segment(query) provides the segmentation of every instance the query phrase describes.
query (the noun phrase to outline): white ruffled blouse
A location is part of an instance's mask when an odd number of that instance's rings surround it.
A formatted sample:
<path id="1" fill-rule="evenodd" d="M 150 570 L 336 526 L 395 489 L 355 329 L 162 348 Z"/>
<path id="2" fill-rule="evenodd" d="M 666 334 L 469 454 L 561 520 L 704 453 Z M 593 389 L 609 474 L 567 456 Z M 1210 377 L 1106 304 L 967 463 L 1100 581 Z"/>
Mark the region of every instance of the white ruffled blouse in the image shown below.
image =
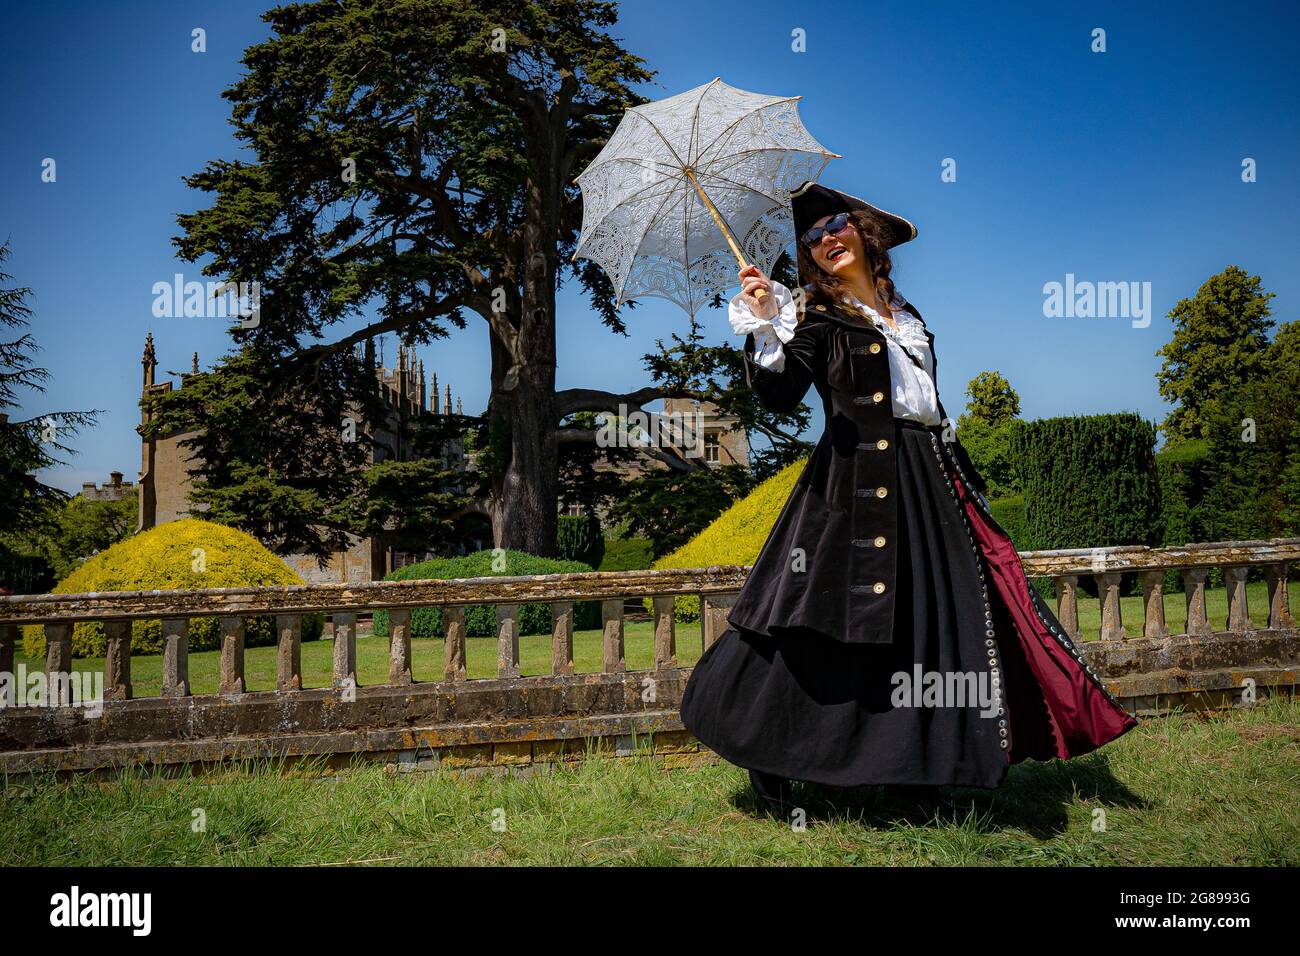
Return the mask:
<path id="1" fill-rule="evenodd" d="M 930 425 L 940 424 L 933 358 L 921 321 L 901 307 L 905 301 L 897 295 L 889 308 L 898 328 L 894 328 L 873 309 L 850 294 L 846 302 L 855 307 L 883 333 L 886 339 L 891 376 L 893 416 Z M 739 293 L 729 303 L 729 321 L 736 334 L 753 334 L 755 338 L 754 361 L 762 367 L 777 372 L 783 371 L 785 360 L 782 345 L 793 337 L 797 323 L 796 308 L 789 289 L 774 280 L 770 287 L 781 311 L 769 321 L 760 319 L 754 315 Z M 921 361 L 921 368 L 909 357 L 909 353 Z"/>

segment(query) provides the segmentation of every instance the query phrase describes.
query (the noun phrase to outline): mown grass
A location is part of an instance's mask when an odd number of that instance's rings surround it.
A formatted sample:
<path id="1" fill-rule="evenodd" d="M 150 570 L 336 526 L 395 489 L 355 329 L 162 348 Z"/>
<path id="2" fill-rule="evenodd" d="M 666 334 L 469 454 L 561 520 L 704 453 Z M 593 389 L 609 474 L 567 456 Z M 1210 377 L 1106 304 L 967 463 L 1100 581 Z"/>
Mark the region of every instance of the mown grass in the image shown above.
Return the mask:
<path id="1" fill-rule="evenodd" d="M 260 764 L 171 779 L 137 770 L 108 779 L 0 781 L 0 865 L 213 865 L 394 864 L 425 865 L 561 864 L 599 865 L 1299 865 L 1300 857 L 1300 701 L 1275 698 L 1214 719 L 1182 714 L 1148 722 L 1094 754 L 1067 762 L 1017 764 L 1004 787 L 992 792 L 948 787 L 928 797 L 912 797 L 879 787 L 846 792 L 800 785 L 795 798 L 807 814 L 804 827 L 755 811 L 743 771 L 726 764 L 671 771 L 645 759 L 600 757 L 532 777 L 497 776 L 463 777 L 444 772 L 392 774 L 373 764 L 329 774 L 319 767 Z"/>
<path id="2" fill-rule="evenodd" d="M 387 683 L 389 650 L 387 639 L 363 636 L 357 642 L 358 682 L 363 686 Z M 332 641 L 327 638 L 302 644 L 303 687 L 329 687 L 332 680 Z M 625 654 L 628 668 L 635 670 L 654 667 L 653 625 L 645 620 L 625 623 Z M 245 656 L 246 687 L 250 690 L 274 690 L 276 679 L 276 649 L 272 647 L 247 648 Z M 419 681 L 442 680 L 444 653 L 442 639 L 414 639 L 412 645 L 415 678 Z M 219 650 L 190 653 L 188 659 L 193 694 L 215 693 L 219 684 Z M 520 637 L 521 672 L 526 676 L 551 673 L 551 637 L 547 634 Z M 157 696 L 161 693 L 162 655 L 143 655 L 132 658 L 133 691 L 136 697 Z M 496 638 L 467 638 L 467 667 L 470 678 L 496 677 Z M 574 632 L 574 668 L 579 672 L 599 672 L 602 668 L 602 638 L 600 630 Z M 677 654 L 679 665 L 690 666 L 701 654 L 700 625 L 696 622 L 677 625 Z M 1099 638 L 1101 619 L 1099 601 L 1083 598 L 1080 602 L 1080 625 L 1085 641 Z M 1141 637 L 1143 612 L 1141 597 L 1122 597 L 1122 614 L 1130 637 Z M 1248 585 L 1248 606 L 1257 627 L 1267 623 L 1267 592 L 1264 583 L 1252 583 Z M 1227 615 L 1227 597 L 1222 588 L 1207 591 L 1208 618 L 1216 629 L 1224 629 Z M 1185 630 L 1186 608 L 1182 593 L 1166 595 L 1166 616 L 1172 634 Z M 75 659 L 74 671 L 103 671 L 102 658 Z M 44 660 L 19 657 L 31 672 L 44 668 Z"/>

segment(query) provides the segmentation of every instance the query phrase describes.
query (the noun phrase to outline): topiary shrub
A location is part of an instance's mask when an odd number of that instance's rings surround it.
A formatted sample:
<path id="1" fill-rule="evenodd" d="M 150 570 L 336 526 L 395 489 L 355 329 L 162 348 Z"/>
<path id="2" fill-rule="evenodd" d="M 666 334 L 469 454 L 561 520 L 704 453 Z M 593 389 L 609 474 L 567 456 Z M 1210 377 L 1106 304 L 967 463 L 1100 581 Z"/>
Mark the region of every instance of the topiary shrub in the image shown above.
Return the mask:
<path id="1" fill-rule="evenodd" d="M 560 560 L 577 561 L 591 568 L 599 568 L 604 555 L 605 543 L 598 520 L 594 515 L 572 516 L 560 516 L 558 520 L 556 558 Z"/>
<path id="2" fill-rule="evenodd" d="M 145 590 L 180 590 L 225 587 L 303 584 L 299 576 L 252 536 L 240 530 L 195 519 L 186 519 L 163 524 L 121 541 L 84 562 L 55 587 L 51 593 L 64 594 Z M 102 623 L 88 622 L 74 625 L 72 644 L 75 657 L 96 657 L 105 655 L 106 640 Z M 160 620 L 133 622 L 131 645 L 132 654 L 159 654 L 163 648 Z M 191 618 L 188 630 L 188 647 L 193 652 L 220 647 L 218 618 Z M 277 639 L 274 615 L 246 619 L 245 646 L 273 645 Z M 44 657 L 46 644 L 43 626 L 26 626 L 23 635 L 24 652 L 31 657 Z M 323 615 L 303 615 L 302 640 L 318 639 L 323 631 Z"/>
<path id="3" fill-rule="evenodd" d="M 544 558 L 517 551 L 488 549 L 460 557 L 434 559 L 401 568 L 387 575 L 384 580 L 443 580 L 497 576 L 521 576 L 593 571 L 590 566 L 579 562 Z M 531 603 L 520 605 L 519 622 L 520 634 L 550 633 L 552 628 L 551 608 L 548 604 Z M 467 605 L 465 611 L 467 636 L 492 636 L 496 634 L 496 605 Z M 419 608 L 412 610 L 412 637 L 431 638 L 444 636 L 441 608 Z M 574 628 L 583 630 L 600 627 L 600 602 L 577 602 L 574 609 Z M 389 636 L 389 615 L 384 611 L 376 611 L 373 616 L 373 635 Z"/>
<path id="4" fill-rule="evenodd" d="M 654 563 L 656 569 L 705 567 L 712 565 L 750 565 L 756 560 L 780 513 L 807 461 L 802 458 L 788 465 L 759 485 L 745 497 L 735 502 L 708 526 L 685 544 Z M 675 618 L 682 622 L 697 622 L 700 617 L 700 598 L 693 595 L 679 595 L 675 601 Z M 645 602 L 648 610 L 652 605 L 648 598 Z"/>
<path id="5" fill-rule="evenodd" d="M 35 594 L 44 593 L 56 583 L 51 565 L 43 555 L 14 553 L 0 542 L 0 588 L 15 594 Z"/>
<path id="6" fill-rule="evenodd" d="M 649 570 L 654 564 L 653 545 L 649 538 L 637 537 L 607 539 L 603 558 L 597 569 L 601 571 Z"/>

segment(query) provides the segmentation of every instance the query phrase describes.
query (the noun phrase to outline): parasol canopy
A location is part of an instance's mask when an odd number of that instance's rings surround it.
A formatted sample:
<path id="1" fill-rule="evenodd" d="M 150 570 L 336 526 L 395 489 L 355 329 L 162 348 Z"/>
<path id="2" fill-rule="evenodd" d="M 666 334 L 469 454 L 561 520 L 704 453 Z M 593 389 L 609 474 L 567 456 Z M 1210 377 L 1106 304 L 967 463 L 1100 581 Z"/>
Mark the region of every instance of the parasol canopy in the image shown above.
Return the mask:
<path id="1" fill-rule="evenodd" d="M 678 95 L 629 109 L 600 153 L 577 178 L 583 197 L 583 225 L 574 258 L 589 258 L 601 266 L 613 283 L 617 306 L 633 298 L 659 297 L 671 300 L 694 316 L 699 307 L 734 284 L 737 265 L 755 264 L 768 275 L 783 249 L 794 241 L 789 192 L 809 180 L 815 180 L 834 154 L 824 149 L 803 125 L 797 111 L 798 97 L 769 96 L 738 89 L 718 79 Z"/>

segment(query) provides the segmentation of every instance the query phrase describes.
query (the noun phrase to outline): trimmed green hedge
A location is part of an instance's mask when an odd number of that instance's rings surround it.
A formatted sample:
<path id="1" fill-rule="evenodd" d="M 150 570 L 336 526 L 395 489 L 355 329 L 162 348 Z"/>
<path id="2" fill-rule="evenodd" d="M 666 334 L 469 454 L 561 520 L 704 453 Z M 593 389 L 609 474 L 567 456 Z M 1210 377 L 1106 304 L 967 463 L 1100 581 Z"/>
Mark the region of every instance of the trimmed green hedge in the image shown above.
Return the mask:
<path id="1" fill-rule="evenodd" d="M 1209 442 L 1203 440 L 1187 440 L 1165 448 L 1155 456 L 1161 491 L 1162 509 L 1161 544 L 1175 546 L 1207 540 L 1201 507 L 1208 486 L 1211 461 Z"/>
<path id="2" fill-rule="evenodd" d="M 997 523 L 1005 530 L 1018 550 L 1027 550 L 1020 545 L 1025 536 L 1025 513 L 1026 507 L 1023 495 L 1016 494 L 989 500 L 989 509 Z"/>
<path id="3" fill-rule="evenodd" d="M 558 518 L 556 558 L 560 560 L 577 561 L 591 568 L 600 568 L 606 546 L 601 531 L 598 519 L 594 516 L 565 516 Z"/>
<path id="4" fill-rule="evenodd" d="M 604 556 L 597 570 L 606 571 L 644 570 L 652 568 L 654 562 L 653 545 L 649 538 L 637 537 L 606 540 Z"/>
<path id="5" fill-rule="evenodd" d="M 402 568 L 387 575 L 384 580 L 442 580 L 496 576 L 520 576 L 593 571 L 590 566 L 579 562 L 544 558 L 517 551 L 488 549 L 461 557 L 434 559 Z M 552 628 L 551 610 L 549 604 L 525 604 L 520 607 L 520 634 L 550 633 Z M 466 627 L 468 636 L 493 636 L 496 632 L 496 613 L 494 605 L 468 605 L 466 609 Z M 444 636 L 441 608 L 419 608 L 412 611 L 412 637 L 428 638 Z M 601 624 L 600 602 L 579 602 L 574 609 L 574 629 L 600 628 Z M 378 636 L 389 636 L 389 615 L 382 610 L 373 614 L 373 633 Z"/>
<path id="6" fill-rule="evenodd" d="M 1015 543 L 1024 550 L 1095 547 L 1129 544 L 1155 545 L 1161 538 L 1161 497 L 1154 456 L 1155 426 L 1133 413 L 1065 417 L 1015 423 L 1011 436 L 1011 452 L 1026 504 L 1023 539 Z"/>
<path id="7" fill-rule="evenodd" d="M 17 554 L 0 543 L 0 587 L 16 594 L 38 594 L 47 592 L 55 583 L 54 572 L 49 562 L 43 555 L 33 554 Z"/>

